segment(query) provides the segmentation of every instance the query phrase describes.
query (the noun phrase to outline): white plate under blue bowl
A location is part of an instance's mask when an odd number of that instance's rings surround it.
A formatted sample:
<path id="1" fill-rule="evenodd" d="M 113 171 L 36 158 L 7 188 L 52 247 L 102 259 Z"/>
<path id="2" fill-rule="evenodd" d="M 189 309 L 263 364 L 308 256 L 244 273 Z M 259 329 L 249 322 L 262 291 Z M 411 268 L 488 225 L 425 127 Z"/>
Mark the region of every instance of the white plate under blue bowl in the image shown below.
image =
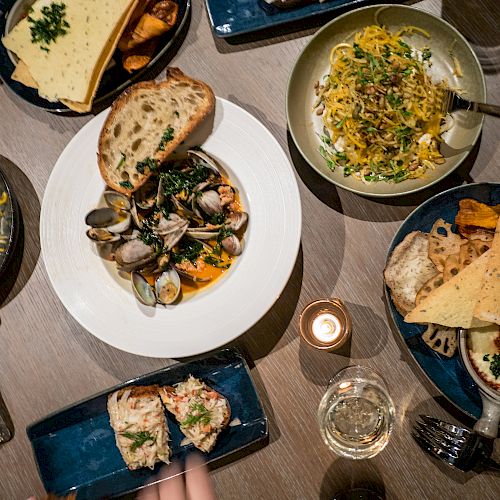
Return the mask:
<path id="1" fill-rule="evenodd" d="M 428 378 L 441 393 L 457 407 L 469 416 L 476 419 L 481 416 L 482 408 L 481 400 L 477 386 L 467 372 L 463 365 L 458 352 L 451 358 L 446 357 L 439 354 L 426 345 L 422 338 L 422 334 L 425 330 L 424 326 L 411 323 L 406 323 L 393 304 L 389 290 L 385 287 L 386 296 L 392 318 L 410 353 Z M 403 240 L 406 235 L 413 231 L 429 232 L 437 219 L 441 218 L 452 225 L 459 208 L 459 200 L 466 198 L 471 198 L 490 205 L 500 204 L 500 183 L 480 183 L 465 185 L 453 188 L 438 194 L 423 203 L 408 216 L 397 232 L 389 248 L 388 256 L 392 253 L 393 249 Z M 451 229 L 457 232 L 454 224 Z"/>
<path id="2" fill-rule="evenodd" d="M 236 349 L 225 349 L 212 356 L 186 363 L 180 363 L 126 382 L 51 414 L 27 427 L 27 433 L 32 445 L 40 476 L 46 491 L 62 496 L 76 491 L 78 500 L 114 497 L 139 489 L 156 476 L 164 464 L 157 464 L 154 470 L 144 468 L 132 471 L 128 470 L 115 443 L 114 432 L 110 425 L 107 410 L 107 398 L 110 393 L 130 385 L 172 385 L 184 380 L 190 375 L 195 376 L 226 397 L 231 408 L 231 419 L 238 419 L 242 424 L 228 427 L 222 431 L 213 450 L 204 457 L 213 468 L 219 463 L 227 463 L 237 459 L 239 455 L 267 444 L 268 434 L 268 423 L 245 360 Z M 194 445 L 180 446 L 184 438 L 175 419 L 166 411 L 170 435 L 171 461 L 183 461 L 187 453 L 194 450 Z M 168 469 L 162 472 L 162 477 L 169 477 Z"/>

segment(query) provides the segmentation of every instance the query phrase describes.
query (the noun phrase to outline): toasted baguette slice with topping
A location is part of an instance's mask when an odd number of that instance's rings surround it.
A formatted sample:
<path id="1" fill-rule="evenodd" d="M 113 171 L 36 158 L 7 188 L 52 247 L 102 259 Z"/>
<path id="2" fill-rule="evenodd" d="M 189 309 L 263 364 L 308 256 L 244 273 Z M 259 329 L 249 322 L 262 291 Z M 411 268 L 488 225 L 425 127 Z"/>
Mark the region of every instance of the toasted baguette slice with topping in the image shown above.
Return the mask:
<path id="1" fill-rule="evenodd" d="M 214 109 L 215 99 L 212 89 L 206 84 L 188 77 L 177 68 L 167 68 L 166 79 L 160 82 L 151 81 L 139 83 L 130 87 L 122 93 L 114 103 L 101 131 L 98 147 L 98 163 L 101 174 L 107 185 L 115 190 L 125 194 L 130 194 L 144 184 L 158 165 L 165 161 L 178 145 L 182 143 L 197 126 Z"/>
<path id="2" fill-rule="evenodd" d="M 111 427 L 115 430 L 116 443 L 128 468 L 132 470 L 147 466 L 152 469 L 158 461 L 169 463 L 170 451 L 168 443 L 169 434 L 165 416 L 159 395 L 159 389 L 157 385 L 151 386 L 133 386 L 122 389 L 109 395 L 107 404 Z"/>
<path id="3" fill-rule="evenodd" d="M 217 437 L 223 428 L 228 425 L 230 417 L 230 407 L 226 398 L 209 387 L 199 379 L 190 376 L 187 380 L 178 384 L 174 387 L 167 386 L 160 388 L 160 396 L 168 411 L 172 413 L 180 424 L 180 428 L 188 440 L 203 452 L 208 452 L 214 447 Z"/>

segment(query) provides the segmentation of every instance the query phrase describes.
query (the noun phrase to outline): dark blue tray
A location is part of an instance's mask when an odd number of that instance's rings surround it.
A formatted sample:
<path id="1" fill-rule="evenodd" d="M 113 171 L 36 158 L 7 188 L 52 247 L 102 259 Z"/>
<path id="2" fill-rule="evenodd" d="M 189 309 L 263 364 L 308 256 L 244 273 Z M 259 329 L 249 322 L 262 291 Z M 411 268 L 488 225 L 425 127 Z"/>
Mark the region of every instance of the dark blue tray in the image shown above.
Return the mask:
<path id="1" fill-rule="evenodd" d="M 162 41 L 155 52 L 153 59 L 143 68 L 131 74 L 124 70 L 121 64 L 121 56 L 117 50 L 112 58 L 117 63 L 105 71 L 96 94 L 93 105 L 97 107 L 104 104 L 120 93 L 128 86 L 145 78 L 150 70 L 169 50 L 180 36 L 189 16 L 191 0 L 177 0 L 179 8 L 176 25 L 162 36 Z M 9 52 L 0 41 L 0 78 L 12 91 L 24 100 L 40 108 L 53 112 L 70 112 L 69 108 L 58 102 L 50 102 L 40 97 L 37 90 L 26 86 L 21 83 L 11 79 L 11 75 L 15 68 L 9 56 Z M 5 33 L 7 18 L 11 10 L 18 0 L 0 0 L 0 39 Z"/>
<path id="2" fill-rule="evenodd" d="M 480 417 L 482 410 L 482 404 L 478 389 L 476 385 L 463 366 L 458 353 L 451 358 L 442 356 L 427 346 L 421 337 L 426 327 L 416 324 L 406 323 L 395 307 L 390 297 L 389 289 L 385 287 L 386 296 L 392 317 L 411 354 L 427 376 L 435 386 L 445 397 L 466 414 L 476 419 Z M 482 183 L 465 185 L 453 188 L 436 195 L 422 204 L 406 218 L 396 234 L 389 248 L 388 257 L 392 252 L 394 247 L 400 243 L 408 233 L 417 230 L 429 232 L 437 219 L 441 218 L 452 225 L 459 208 L 459 201 L 464 198 L 472 198 L 491 205 L 500 203 L 500 183 Z M 452 228 L 456 232 L 454 224 Z"/>
<path id="3" fill-rule="evenodd" d="M 32 445 L 42 481 L 47 491 L 62 496 L 75 489 L 78 500 L 117 496 L 140 488 L 159 471 L 162 465 L 158 464 L 154 470 L 145 468 L 134 471 L 128 470 L 116 446 L 114 433 L 110 425 L 106 407 L 108 394 L 128 385 L 147 385 L 151 384 L 172 385 L 185 379 L 190 374 L 201 379 L 228 399 L 231 409 L 231 419 L 239 418 L 241 425 L 227 428 L 221 433 L 213 450 L 205 456 L 208 463 L 220 460 L 230 461 L 232 454 L 258 442 L 265 444 L 268 434 L 268 423 L 244 358 L 235 349 L 225 349 L 213 356 L 186 363 L 180 363 L 124 383 L 46 417 L 28 426 L 27 433 Z M 184 437 L 173 417 L 166 412 L 171 441 L 172 459 L 183 460 L 186 454 L 194 449 L 193 445 L 181 447 L 180 443 Z"/>
<path id="4" fill-rule="evenodd" d="M 302 6 L 285 9 L 270 5 L 263 0 L 205 0 L 212 28 L 216 36 L 224 38 L 243 34 L 306 19 L 333 11 L 343 7 L 362 5 L 366 0 L 328 0 L 323 3 L 316 1 Z"/>

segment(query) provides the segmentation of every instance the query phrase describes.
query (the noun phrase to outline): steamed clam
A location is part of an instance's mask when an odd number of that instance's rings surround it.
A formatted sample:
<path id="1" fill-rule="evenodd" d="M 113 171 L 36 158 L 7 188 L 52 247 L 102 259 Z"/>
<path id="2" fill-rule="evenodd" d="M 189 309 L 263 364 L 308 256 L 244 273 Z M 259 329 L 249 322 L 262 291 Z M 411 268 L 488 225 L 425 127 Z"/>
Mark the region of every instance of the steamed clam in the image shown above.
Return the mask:
<path id="1" fill-rule="evenodd" d="M 156 279 L 155 284 L 156 299 L 158 303 L 165 304 L 170 304 L 178 298 L 181 290 L 181 284 L 179 275 L 174 269 L 170 269 L 165 271 Z"/>
<path id="2" fill-rule="evenodd" d="M 242 237 L 248 220 L 248 214 L 242 210 L 238 192 L 230 183 L 225 172 L 217 161 L 201 150 L 188 150 L 187 158 L 170 162 L 160 166 L 143 186 L 129 196 L 107 189 L 103 195 L 105 206 L 90 211 L 84 220 L 89 227 L 86 235 L 102 249 L 110 249 L 119 271 L 130 274 L 132 290 L 140 302 L 149 306 L 174 304 L 182 294 L 183 287 L 190 283 L 191 290 L 212 282 L 223 274 L 243 249 Z"/>

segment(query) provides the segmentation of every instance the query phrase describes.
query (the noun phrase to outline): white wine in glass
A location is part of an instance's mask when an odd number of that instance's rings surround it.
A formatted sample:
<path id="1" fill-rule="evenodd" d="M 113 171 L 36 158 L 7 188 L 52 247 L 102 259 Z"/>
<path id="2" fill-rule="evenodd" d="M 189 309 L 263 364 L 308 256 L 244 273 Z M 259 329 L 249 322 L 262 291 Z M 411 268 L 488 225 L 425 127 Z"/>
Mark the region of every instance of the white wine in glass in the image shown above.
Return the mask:
<path id="1" fill-rule="evenodd" d="M 392 429 L 394 417 L 394 407 L 382 377 L 370 369 L 362 366 L 351 366 L 342 370 L 333 377 L 327 390 L 320 403 L 318 411 L 318 421 L 321 434 L 323 439 L 330 449 L 341 456 L 353 459 L 361 459 L 370 458 L 376 455 L 386 446 Z"/>

